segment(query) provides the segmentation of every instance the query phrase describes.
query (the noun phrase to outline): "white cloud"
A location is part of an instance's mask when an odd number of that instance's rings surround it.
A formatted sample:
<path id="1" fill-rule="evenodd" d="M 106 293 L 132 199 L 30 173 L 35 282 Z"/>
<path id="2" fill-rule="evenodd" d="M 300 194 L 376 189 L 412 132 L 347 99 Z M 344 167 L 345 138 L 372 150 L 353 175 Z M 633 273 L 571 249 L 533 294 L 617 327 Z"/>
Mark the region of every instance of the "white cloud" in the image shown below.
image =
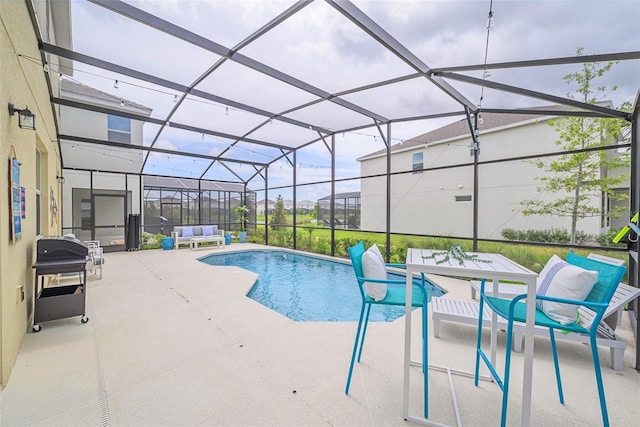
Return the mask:
<path id="1" fill-rule="evenodd" d="M 242 49 L 240 53 L 309 83 L 326 92 L 334 92 L 412 73 L 413 69 L 382 46 L 325 2 L 316 1 Z M 577 47 L 584 47 L 586 54 L 640 50 L 640 33 L 636 20 L 628 18 L 640 15 L 640 1 L 497 1 L 493 2 L 494 24 L 489 37 L 488 62 L 540 59 L 574 55 Z M 488 1 L 365 1 L 354 2 L 359 7 L 429 67 L 480 64 L 484 59 Z M 94 4 L 73 0 L 74 48 L 81 52 L 157 76 L 189 85 L 220 58 L 216 55 L 110 12 Z M 278 1 L 226 1 L 130 0 L 131 4 L 229 48 L 252 34 L 293 3 Z M 277 113 L 317 98 L 313 95 L 236 63 L 228 61 L 196 88 Z M 350 101 L 390 118 L 436 113 L 461 109 L 449 96 L 439 91 L 425 78 L 385 88 L 344 96 Z M 305 143 L 313 132 L 306 129 L 295 133 L 289 125 L 269 125 L 252 132 L 265 118 L 234 110 L 227 116 L 223 107 L 190 101 L 174 115 L 180 121 L 198 127 L 293 145 Z M 492 72 L 491 80 L 563 96 L 569 89 L 562 80 L 563 75 L 574 69 L 577 65 L 522 69 Z M 357 176 L 359 166 L 355 159 L 383 147 L 375 127 L 336 136 L 337 177 Z M 116 94 L 153 108 L 153 117 L 165 118 L 175 106 L 172 91 L 120 76 L 123 83 Z M 610 97 L 616 105 L 637 95 L 640 61 L 634 59 L 615 66 L 602 83 L 620 87 Z M 299 183 L 326 179 L 330 156 L 322 142 L 299 151 L 298 162 L 306 165 L 298 169 Z M 324 106 L 317 106 L 289 116 L 331 128 L 357 121 L 357 115 L 336 107 L 335 115 L 323 114 Z M 411 138 L 459 118 L 449 118 L 417 123 L 399 123 L 392 126 L 392 143 Z M 487 89 L 483 105 L 491 107 L 517 107 L 541 105 L 541 101 Z M 76 63 L 77 67 L 92 73 L 76 73 L 76 78 L 106 92 L 113 93 L 113 81 L 118 75 Z M 173 129 L 162 134 L 156 146 L 174 149 L 196 148 L 193 131 L 182 134 Z M 291 182 L 290 168 L 278 166 L 269 170 L 269 183 Z M 451 82 L 473 102 L 479 102 L 480 87 Z M 196 147 L 215 156 L 229 141 L 213 140 Z M 151 140 L 159 128 L 145 125 L 145 141 Z M 254 150 L 235 150 L 232 154 L 250 159 Z M 373 124 L 371 119 L 363 118 L 362 123 Z M 271 160 L 257 156 L 262 162 Z M 271 157 L 272 150 L 264 150 Z"/>

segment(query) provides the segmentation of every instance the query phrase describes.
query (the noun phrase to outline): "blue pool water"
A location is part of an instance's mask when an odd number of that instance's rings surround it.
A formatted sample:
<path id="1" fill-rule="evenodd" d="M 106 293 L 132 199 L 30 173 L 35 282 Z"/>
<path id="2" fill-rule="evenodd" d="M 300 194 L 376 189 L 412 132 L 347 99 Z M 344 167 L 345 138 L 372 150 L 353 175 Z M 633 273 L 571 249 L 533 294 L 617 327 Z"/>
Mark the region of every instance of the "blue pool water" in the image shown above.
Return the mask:
<path id="1" fill-rule="evenodd" d="M 248 294 L 250 298 L 296 321 L 357 321 L 360 313 L 361 299 L 354 273 L 351 265 L 310 256 L 301 255 L 282 251 L 244 251 L 226 254 L 213 255 L 200 259 L 205 263 L 218 266 L 237 266 L 259 274 L 259 278 Z M 392 321 L 404 315 L 404 307 L 374 305 L 371 310 L 370 321 Z M 445 293 L 439 288 L 431 287 L 430 295 L 440 296 Z M 394 275 L 393 279 L 405 279 L 402 275 Z"/>

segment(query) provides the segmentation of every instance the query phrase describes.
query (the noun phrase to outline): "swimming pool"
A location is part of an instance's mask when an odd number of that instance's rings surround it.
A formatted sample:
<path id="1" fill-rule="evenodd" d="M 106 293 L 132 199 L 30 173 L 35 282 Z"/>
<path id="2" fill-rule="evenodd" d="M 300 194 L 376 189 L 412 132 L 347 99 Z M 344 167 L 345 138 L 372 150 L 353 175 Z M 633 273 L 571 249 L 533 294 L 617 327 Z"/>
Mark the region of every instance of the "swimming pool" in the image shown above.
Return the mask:
<path id="1" fill-rule="evenodd" d="M 252 250 L 223 254 L 214 254 L 201 259 L 205 263 L 218 266 L 237 266 L 256 273 L 260 276 L 247 296 L 264 305 L 296 321 L 358 321 L 362 301 L 352 267 L 352 265 L 278 250 Z M 371 310 L 370 321 L 392 321 L 404 315 L 404 307 L 374 305 Z M 445 294 L 440 288 L 430 286 L 430 294 L 437 296 Z M 393 279 L 404 279 L 404 276 L 394 275 Z"/>

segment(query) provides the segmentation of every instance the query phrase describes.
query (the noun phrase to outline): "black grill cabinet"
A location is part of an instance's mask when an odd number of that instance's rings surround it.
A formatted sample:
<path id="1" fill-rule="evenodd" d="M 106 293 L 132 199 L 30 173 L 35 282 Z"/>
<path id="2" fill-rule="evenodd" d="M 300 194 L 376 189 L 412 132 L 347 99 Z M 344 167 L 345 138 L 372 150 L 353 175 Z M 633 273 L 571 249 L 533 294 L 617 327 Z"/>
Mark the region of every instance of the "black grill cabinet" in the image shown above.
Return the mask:
<path id="1" fill-rule="evenodd" d="M 34 308 L 34 322 L 32 330 L 37 333 L 41 328 L 39 323 L 74 316 L 81 316 L 81 322 L 86 323 L 89 317 L 85 316 L 86 288 L 86 266 L 88 254 L 88 247 L 83 241 L 67 236 L 62 237 L 47 237 L 37 240 L 37 255 L 36 262 L 31 266 L 35 269 L 34 290 L 35 299 Z M 44 287 L 44 276 L 61 274 L 65 273 L 78 273 L 78 279 L 79 283 L 65 286 Z"/>

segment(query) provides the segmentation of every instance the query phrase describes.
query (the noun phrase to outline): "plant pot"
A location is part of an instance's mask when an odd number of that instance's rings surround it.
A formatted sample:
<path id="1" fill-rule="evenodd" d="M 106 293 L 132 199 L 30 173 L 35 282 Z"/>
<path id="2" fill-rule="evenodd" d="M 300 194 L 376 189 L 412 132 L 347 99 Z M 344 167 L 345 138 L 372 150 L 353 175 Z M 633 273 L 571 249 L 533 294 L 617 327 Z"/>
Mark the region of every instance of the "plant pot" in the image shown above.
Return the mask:
<path id="1" fill-rule="evenodd" d="M 245 243 L 246 241 L 247 236 L 247 232 L 245 231 L 240 231 L 239 234 L 239 242 L 241 243 Z"/>
<path id="2" fill-rule="evenodd" d="M 170 250 L 174 249 L 174 239 L 170 237 L 167 237 L 162 239 L 162 249 L 165 250 Z"/>
<path id="3" fill-rule="evenodd" d="M 224 234 L 225 244 L 226 245 L 230 245 L 232 243 L 232 239 L 231 234 Z"/>

